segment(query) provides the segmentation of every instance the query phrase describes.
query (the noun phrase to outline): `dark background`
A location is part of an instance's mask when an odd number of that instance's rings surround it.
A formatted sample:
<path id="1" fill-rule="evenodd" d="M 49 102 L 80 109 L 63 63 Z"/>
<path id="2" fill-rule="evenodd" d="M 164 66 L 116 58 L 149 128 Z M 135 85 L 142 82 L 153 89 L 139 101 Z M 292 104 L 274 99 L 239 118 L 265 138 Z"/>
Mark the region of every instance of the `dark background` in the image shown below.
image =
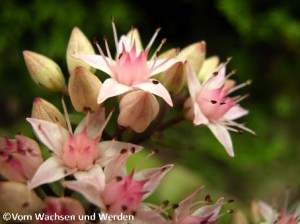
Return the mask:
<path id="1" fill-rule="evenodd" d="M 69 0 L 37 1 L 1 1 L 0 14 L 0 134 L 11 136 L 20 131 L 33 135 L 24 118 L 30 116 L 33 99 L 38 96 L 59 103 L 59 94 L 48 92 L 35 85 L 28 75 L 22 54 L 25 49 L 41 53 L 55 60 L 61 67 L 67 77 L 65 54 L 68 41 L 72 28 L 77 25 L 91 41 L 95 37 L 100 40 L 106 34 L 113 48 L 110 18 L 114 15 L 119 35 L 128 32 L 132 25 L 136 26 L 140 32 L 145 46 L 157 27 L 163 27 L 158 39 L 168 37 L 165 49 L 172 47 L 184 47 L 196 41 L 205 40 L 207 44 L 207 56 L 218 55 L 224 61 L 228 57 L 233 57 L 233 61 L 229 64 L 229 69 L 238 69 L 238 74 L 234 77 L 239 83 L 251 79 L 253 84 L 242 91 L 251 93 L 251 97 L 243 102 L 243 106 L 252 112 L 242 120 L 247 122 L 249 127 L 257 132 L 258 136 L 254 137 L 249 134 L 239 135 L 232 133 L 236 157 L 230 158 L 206 128 L 200 127 L 191 129 L 191 125 L 185 123 L 176 125 L 165 133 L 165 142 L 169 143 L 168 148 L 174 148 L 174 154 L 170 153 L 166 160 L 176 163 L 184 170 L 174 171 L 174 181 L 179 181 L 178 186 L 193 186 L 203 184 L 207 185 L 207 191 L 215 192 L 216 197 L 223 195 L 236 199 L 236 204 L 243 207 L 248 207 L 252 199 L 259 198 L 271 203 L 274 198 L 281 201 L 288 185 L 291 190 L 290 204 L 300 198 L 300 180 L 299 176 L 300 166 L 299 127 L 300 45 L 300 2 L 296 0 L 285 1 L 263 0 L 249 1 L 229 0 L 209 1 L 211 0 L 135 1 L 116 0 L 112 1 L 73 1 Z M 174 201 L 188 194 L 187 192 L 174 196 Z M 177 189 L 173 183 L 172 188 Z M 159 195 L 157 200 L 162 200 Z"/>

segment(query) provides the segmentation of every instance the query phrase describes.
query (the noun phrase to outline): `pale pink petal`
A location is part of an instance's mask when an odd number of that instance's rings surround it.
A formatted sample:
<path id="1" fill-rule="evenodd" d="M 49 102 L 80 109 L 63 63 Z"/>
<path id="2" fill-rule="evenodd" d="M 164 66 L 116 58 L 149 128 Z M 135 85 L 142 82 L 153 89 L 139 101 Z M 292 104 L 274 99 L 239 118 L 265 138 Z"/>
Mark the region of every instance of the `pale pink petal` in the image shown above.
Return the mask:
<path id="1" fill-rule="evenodd" d="M 104 107 L 100 107 L 98 111 L 94 113 L 88 113 L 86 117 L 82 120 L 76 128 L 74 134 L 75 135 L 77 135 L 83 131 L 84 127 L 87 127 L 87 134 L 90 139 L 94 139 L 99 133 L 100 130 L 102 126 L 105 122 L 105 109 Z"/>
<path id="2" fill-rule="evenodd" d="M 51 150 L 56 154 L 59 155 L 62 153 L 63 146 L 65 141 L 69 138 L 69 133 L 66 129 L 59 125 L 54 123 L 42 120 L 31 118 L 27 118 L 27 121 L 30 122 L 36 135 L 39 139 L 42 142 Z"/>
<path id="3" fill-rule="evenodd" d="M 227 63 L 221 63 L 213 72 L 211 75 L 204 84 L 206 86 L 204 87 L 210 90 L 215 89 L 221 88 L 224 83 L 226 79 L 225 77 L 226 73 L 226 67 Z"/>
<path id="4" fill-rule="evenodd" d="M 278 216 L 277 212 L 272 209 L 273 208 L 266 203 L 262 201 L 258 201 L 257 203 L 258 209 L 262 218 L 263 218 L 266 223 L 271 223 L 275 222 Z"/>
<path id="5" fill-rule="evenodd" d="M 132 87 L 130 87 L 119 83 L 115 80 L 110 78 L 105 80 L 101 87 L 99 95 L 97 100 L 98 104 L 99 104 L 103 103 L 106 99 L 125 93 L 132 90 Z"/>
<path id="6" fill-rule="evenodd" d="M 181 218 L 179 217 L 184 217 L 190 214 L 190 207 L 193 202 L 194 199 L 197 198 L 197 197 L 204 187 L 205 186 L 202 186 L 197 189 L 197 190 L 182 201 L 179 204 L 178 208 L 176 208 L 175 213 L 175 218 L 176 216 L 179 220 Z"/>
<path id="7" fill-rule="evenodd" d="M 194 103 L 194 112 L 195 116 L 194 121 L 193 120 L 194 125 L 199 125 L 203 124 L 207 125 L 209 122 L 209 121 L 206 116 L 202 113 L 200 108 L 198 104 L 196 103 Z"/>
<path id="8" fill-rule="evenodd" d="M 113 141 L 103 141 L 98 144 L 100 152 L 99 151 L 100 158 L 95 162 L 98 164 L 103 167 L 107 165 L 110 160 L 118 153 L 120 153 L 121 150 L 125 148 L 128 149 L 133 150 L 136 152 L 134 153 L 141 151 L 143 147 L 134 144 L 112 140 Z"/>
<path id="9" fill-rule="evenodd" d="M 192 69 L 188 63 L 187 62 L 187 67 L 186 65 L 187 71 L 187 80 L 189 92 L 193 102 L 197 101 L 196 100 L 196 97 L 199 92 L 201 89 L 201 85 L 197 78 L 195 73 Z"/>
<path id="10" fill-rule="evenodd" d="M 232 141 L 228 129 L 227 131 L 226 127 L 221 125 L 209 123 L 208 126 L 209 128 L 222 145 L 224 146 L 228 154 L 232 157 L 234 156 Z"/>
<path id="11" fill-rule="evenodd" d="M 152 209 L 151 209 L 142 203 L 137 211 L 134 221 L 134 224 L 146 224 L 144 223 L 151 224 L 171 224 L 170 222 L 163 218 L 163 217 L 159 212 Z"/>
<path id="12" fill-rule="evenodd" d="M 124 144 L 121 151 L 113 156 L 113 157 L 105 167 L 104 171 L 106 179 L 106 183 L 107 183 L 112 179 L 118 176 L 126 176 L 127 174 L 127 170 L 126 166 L 128 157 L 134 153 L 135 153 L 135 150 L 133 150 L 130 148 L 128 148 L 128 144 L 126 143 L 124 143 Z"/>
<path id="13" fill-rule="evenodd" d="M 154 80 L 150 80 L 150 81 L 134 85 L 133 87 L 135 87 L 141 89 L 145 91 L 147 91 L 153 94 L 161 97 L 172 107 L 173 105 L 171 97 L 169 93 L 165 87 L 161 84 Z"/>
<path id="14" fill-rule="evenodd" d="M 205 217 L 210 217 L 209 220 L 210 221 L 216 221 L 218 217 L 218 214 L 223 204 L 224 198 L 220 198 L 215 204 L 211 205 L 209 205 L 203 206 L 198 209 L 194 212 L 193 211 L 192 216 Z"/>
<path id="15" fill-rule="evenodd" d="M 125 35 L 121 35 L 118 45 L 119 49 L 122 49 L 124 45 L 126 51 L 129 52 L 130 52 L 131 48 L 131 40 L 126 37 Z"/>
<path id="16" fill-rule="evenodd" d="M 145 169 L 137 173 L 135 173 L 134 178 L 136 180 L 148 180 L 143 187 L 143 191 L 144 191 L 148 192 L 143 196 L 143 199 L 147 198 L 150 194 L 151 195 L 156 188 L 159 184 L 159 183 L 165 175 L 168 172 L 172 169 L 174 165 L 173 164 L 169 164 L 159 168 L 153 168 Z"/>
<path id="17" fill-rule="evenodd" d="M 155 63 L 155 64 L 154 68 L 150 71 L 149 77 L 151 77 L 166 70 L 176 63 L 181 61 L 182 60 L 174 59 L 168 59 L 170 60 L 164 59 L 157 59 Z M 148 66 L 148 68 L 151 68 L 154 62 L 154 60 L 152 60 L 147 62 Z"/>
<path id="18" fill-rule="evenodd" d="M 102 71 L 111 76 L 113 76 L 112 70 L 110 68 L 107 64 L 105 60 L 104 60 L 102 56 L 98 55 L 80 55 L 76 54 L 78 55 L 71 55 L 75 58 L 80 59 L 84 61 L 91 66 Z M 111 66 L 114 67 L 115 61 L 113 61 L 106 57 L 106 60 L 111 63 Z"/>
<path id="19" fill-rule="evenodd" d="M 68 188 L 78 192 L 82 194 L 86 199 L 95 205 L 101 208 L 101 209 L 105 209 L 105 205 L 102 199 L 101 198 L 101 192 L 99 192 L 97 188 L 89 183 L 76 181 L 66 181 L 65 183 L 64 181 L 64 186 Z"/>
<path id="20" fill-rule="evenodd" d="M 234 120 L 246 115 L 250 112 L 249 111 L 245 109 L 238 105 L 237 105 L 233 107 L 222 117 L 228 120 Z"/>
<path id="21" fill-rule="evenodd" d="M 74 173 L 74 177 L 80 182 L 84 182 L 94 186 L 99 192 L 103 190 L 105 186 L 105 176 L 103 170 L 100 166 L 96 164 L 97 165 L 92 166 L 89 170 L 85 171 L 81 171 Z"/>
<path id="22" fill-rule="evenodd" d="M 69 175 L 75 171 L 73 171 L 63 166 L 61 162 L 55 157 L 51 157 L 45 161 L 38 169 L 34 175 L 32 179 L 28 185 L 29 188 L 32 189 L 43 184 L 50 183 L 59 180 L 68 175 Z"/>
<path id="23" fill-rule="evenodd" d="M 64 182 L 64 186 L 80 193 L 86 197 L 90 202 L 100 207 L 101 208 L 105 208 L 104 202 L 102 200 L 100 195 L 103 190 L 105 186 L 105 176 L 103 170 L 100 166 L 96 165 L 94 165 L 90 170 L 83 172 L 76 172 L 74 175 L 77 180 L 78 181 L 68 181 Z"/>

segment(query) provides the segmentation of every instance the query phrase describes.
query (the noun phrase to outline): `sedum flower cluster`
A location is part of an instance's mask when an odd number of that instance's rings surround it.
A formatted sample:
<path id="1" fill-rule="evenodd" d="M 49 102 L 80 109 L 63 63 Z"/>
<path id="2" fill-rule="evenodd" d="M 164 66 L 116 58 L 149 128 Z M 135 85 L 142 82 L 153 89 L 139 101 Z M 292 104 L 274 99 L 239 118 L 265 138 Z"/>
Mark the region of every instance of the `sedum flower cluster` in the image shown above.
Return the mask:
<path id="1" fill-rule="evenodd" d="M 39 86 L 62 94 L 62 104 L 63 112 L 45 99 L 39 98 L 34 99 L 31 117 L 26 119 L 32 127 L 38 141 L 20 134 L 11 139 L 5 136 L 0 138 L 0 173 L 4 180 L 0 182 L 0 213 L 32 214 L 37 213 L 67 215 L 76 215 L 76 219 L 70 223 L 161 223 L 172 224 L 217 223 L 224 214 L 231 213 L 232 210 L 221 211 L 223 205 L 229 203 L 223 197 L 214 202 L 208 196 L 203 200 L 196 200 L 203 186 L 177 204 L 171 205 L 166 200 L 160 205 L 151 204 L 145 201 L 155 190 L 166 174 L 173 168 L 173 164 L 140 170 L 143 161 L 132 170 L 127 170 L 127 160 L 134 154 L 144 150 L 143 142 L 156 132 L 161 132 L 177 122 L 190 122 L 195 126 L 207 126 L 229 155 L 234 156 L 233 147 L 229 131 L 238 132 L 247 131 L 255 135 L 246 125 L 235 120 L 249 113 L 239 103 L 249 95 L 232 95 L 237 90 L 251 83 L 248 81 L 238 85 L 231 78 L 235 71 L 227 73 L 226 68 L 230 60 L 221 63 L 217 56 L 206 58 L 206 44 L 202 41 L 190 45 L 180 50 L 174 48 L 161 53 L 162 48 L 166 40 L 164 38 L 156 49 L 152 48 L 160 29 L 157 29 L 147 45 L 143 46 L 137 29 L 133 28 L 125 35 L 118 36 L 115 24 L 112 22 L 115 46 L 115 52 L 112 53 L 106 36 L 103 43 L 94 42 L 99 54 L 96 54 L 93 45 L 79 28 L 73 28 L 67 48 L 66 58 L 69 75 L 67 83 L 61 69 L 52 59 L 38 53 L 26 50 L 22 53 L 30 76 Z M 118 215 L 131 215 L 134 220 L 83 220 L 78 217 L 91 217 L 95 212 L 99 214 Z M 165 121 L 164 116 L 174 106 L 182 111 L 173 119 Z M 76 111 L 80 115 L 84 114 L 79 122 L 74 121 L 68 111 Z M 96 69 L 108 75 L 106 79 L 99 79 Z M 157 153 L 154 148 L 145 159 Z M 46 223 L 45 221 L 35 220 L 28 223 Z M 41 150 L 41 145 L 50 151 Z M 65 106 L 71 103 L 73 108 Z M 56 220 L 50 223 L 62 223 Z M 111 127 L 115 127 L 112 134 Z"/>

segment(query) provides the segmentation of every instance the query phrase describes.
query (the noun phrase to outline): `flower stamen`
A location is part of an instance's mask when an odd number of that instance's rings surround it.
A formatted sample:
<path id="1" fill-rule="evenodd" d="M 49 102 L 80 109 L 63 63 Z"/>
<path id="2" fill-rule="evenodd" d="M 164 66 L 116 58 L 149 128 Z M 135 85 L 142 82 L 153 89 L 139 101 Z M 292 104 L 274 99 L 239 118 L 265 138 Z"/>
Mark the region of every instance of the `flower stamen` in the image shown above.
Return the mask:
<path id="1" fill-rule="evenodd" d="M 150 40 L 146 48 L 145 47 L 145 51 L 149 50 L 153 44 L 157 36 L 161 29 L 160 27 L 158 28 L 157 28 L 154 34 Z"/>

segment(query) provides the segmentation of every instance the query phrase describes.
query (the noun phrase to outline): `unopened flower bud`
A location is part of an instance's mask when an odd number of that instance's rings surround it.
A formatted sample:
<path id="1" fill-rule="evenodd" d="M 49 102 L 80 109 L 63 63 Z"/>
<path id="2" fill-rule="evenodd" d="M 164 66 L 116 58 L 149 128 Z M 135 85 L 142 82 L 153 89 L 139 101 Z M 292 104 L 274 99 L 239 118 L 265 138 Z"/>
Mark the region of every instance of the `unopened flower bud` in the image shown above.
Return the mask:
<path id="1" fill-rule="evenodd" d="M 177 54 L 178 50 L 179 49 L 173 48 L 171 49 L 170 49 L 164 52 L 159 55 L 158 59 L 164 59 L 169 58 Z"/>
<path id="2" fill-rule="evenodd" d="M 20 215 L 31 215 L 37 212 L 42 212 L 43 208 L 43 204 L 42 200 L 38 197 L 34 191 L 28 189 L 27 186 L 21 183 L 7 181 L 5 182 L 0 182 L 0 213 L 9 212 L 7 213 L 12 213 Z"/>
<path id="3" fill-rule="evenodd" d="M 185 70 L 186 71 L 185 67 L 186 65 L 182 62 L 178 62 L 176 63 L 168 69 L 159 75 L 158 79 L 159 79 L 161 83 L 165 86 L 170 93 L 175 95 L 179 93 L 183 88 L 186 82 L 186 78 L 187 78 L 186 74 Z"/>
<path id="4" fill-rule="evenodd" d="M 39 97 L 40 98 L 35 98 L 33 104 L 31 117 L 52 122 L 60 125 L 65 128 L 66 128 L 66 123 L 65 119 L 58 109 L 52 104 L 49 102 Z"/>
<path id="5" fill-rule="evenodd" d="M 30 74 L 35 83 L 51 91 L 61 92 L 65 93 L 67 89 L 64 77 L 62 72 L 59 66 L 51 59 L 43 55 L 30 51 L 25 50 L 23 53 L 25 61 L 28 71 Z"/>
<path id="6" fill-rule="evenodd" d="M 187 60 L 189 64 L 195 73 L 196 73 L 197 75 L 200 70 L 204 61 L 206 52 L 206 45 L 204 41 L 202 41 L 190 45 L 186 47 L 180 51 L 176 58 L 184 61 Z"/>
<path id="7" fill-rule="evenodd" d="M 135 131 L 135 132 L 139 133 L 143 132 L 156 117 L 159 111 L 159 104 L 155 97 L 151 93 L 141 90 L 128 93 L 121 99 L 119 104 L 120 112 L 118 119 L 118 124 L 122 126 L 129 127 Z"/>
<path id="8" fill-rule="evenodd" d="M 83 67 L 79 66 L 81 67 L 77 67 L 74 71 L 74 73 L 69 79 L 69 85 L 68 85 L 71 101 L 76 111 L 80 112 L 85 111 L 90 111 L 94 112 L 98 110 L 99 106 L 97 103 L 97 98 L 102 84 L 98 77 L 96 76 L 92 73 L 88 71 Z"/>
<path id="9" fill-rule="evenodd" d="M 201 83 L 203 83 L 211 74 L 214 70 L 219 64 L 219 57 L 215 56 L 213 56 L 204 60 L 204 61 L 200 70 L 198 74 L 198 78 Z"/>
<path id="10" fill-rule="evenodd" d="M 230 224 L 248 224 L 247 218 L 246 217 L 242 211 L 238 210 L 234 212 L 230 222 Z"/>
<path id="11" fill-rule="evenodd" d="M 82 60 L 74 58 L 73 55 L 77 54 L 88 55 L 93 55 L 96 53 L 95 52 L 92 45 L 88 39 L 81 30 L 77 27 L 74 27 L 72 31 L 69 41 L 67 49 L 66 57 L 68 69 L 70 75 L 74 74 L 74 69 L 79 66 L 81 66 L 91 72 L 95 72 L 95 69 L 90 66 Z"/>
<path id="12" fill-rule="evenodd" d="M 21 182 L 25 182 L 31 179 L 37 170 L 44 160 L 41 153 L 39 146 L 34 140 L 22 135 L 16 135 L 14 139 L 9 139 L 6 137 L 0 138 L 0 168 L 1 166 L 0 174 L 8 180 L 13 181 Z"/>

